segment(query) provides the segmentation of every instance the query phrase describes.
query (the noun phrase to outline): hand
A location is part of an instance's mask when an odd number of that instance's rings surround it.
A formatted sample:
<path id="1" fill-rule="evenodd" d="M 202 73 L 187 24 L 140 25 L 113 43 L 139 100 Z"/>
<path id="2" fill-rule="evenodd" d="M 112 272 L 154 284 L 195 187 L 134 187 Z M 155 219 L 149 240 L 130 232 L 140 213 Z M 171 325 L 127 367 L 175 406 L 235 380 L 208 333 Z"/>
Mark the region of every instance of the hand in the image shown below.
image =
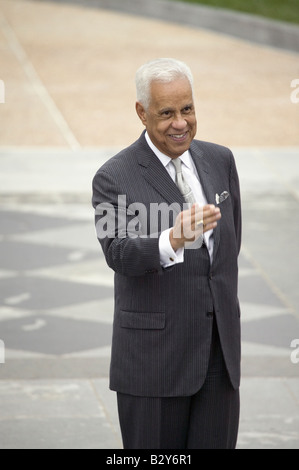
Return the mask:
<path id="1" fill-rule="evenodd" d="M 212 205 L 207 205 L 200 208 L 198 204 L 194 204 L 190 209 L 183 211 L 177 216 L 174 227 L 170 232 L 170 242 L 174 251 L 175 251 L 184 246 L 186 242 L 192 242 L 196 240 L 204 233 L 216 227 L 217 226 L 217 222 L 221 217 L 221 213 L 219 208 Z"/>

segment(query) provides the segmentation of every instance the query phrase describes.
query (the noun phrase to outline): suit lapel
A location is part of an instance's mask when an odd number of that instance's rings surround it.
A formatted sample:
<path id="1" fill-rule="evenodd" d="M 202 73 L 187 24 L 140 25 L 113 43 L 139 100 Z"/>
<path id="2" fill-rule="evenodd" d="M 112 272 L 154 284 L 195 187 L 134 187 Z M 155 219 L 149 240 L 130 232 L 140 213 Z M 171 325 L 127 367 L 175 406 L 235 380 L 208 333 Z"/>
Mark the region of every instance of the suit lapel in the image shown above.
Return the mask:
<path id="1" fill-rule="evenodd" d="M 185 202 L 178 188 L 163 165 L 147 144 L 143 134 L 140 139 L 141 147 L 138 156 L 138 162 L 143 168 L 143 176 L 156 190 L 168 204 L 177 203 L 183 208 L 183 203 Z"/>
<path id="2" fill-rule="evenodd" d="M 205 156 L 203 151 L 192 141 L 190 148 L 191 154 L 196 167 L 201 184 L 207 200 L 209 204 L 216 204 L 215 197 L 216 193 L 213 182 L 213 175 L 211 175 L 211 169 L 206 157 Z M 213 233 L 214 237 L 213 258 L 214 259 L 219 246 L 220 238 L 220 225 L 218 222 L 218 226 L 214 229 Z"/>

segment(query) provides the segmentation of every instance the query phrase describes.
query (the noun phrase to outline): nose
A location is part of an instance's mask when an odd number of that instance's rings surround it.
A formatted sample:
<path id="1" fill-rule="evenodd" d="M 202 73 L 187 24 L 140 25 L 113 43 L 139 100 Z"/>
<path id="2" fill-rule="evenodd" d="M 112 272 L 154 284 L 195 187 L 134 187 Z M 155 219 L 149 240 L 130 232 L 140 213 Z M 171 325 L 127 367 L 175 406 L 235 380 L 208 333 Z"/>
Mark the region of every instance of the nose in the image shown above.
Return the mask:
<path id="1" fill-rule="evenodd" d="M 172 127 L 179 130 L 182 130 L 186 128 L 187 122 L 181 114 L 176 114 L 174 118 L 172 123 Z"/>

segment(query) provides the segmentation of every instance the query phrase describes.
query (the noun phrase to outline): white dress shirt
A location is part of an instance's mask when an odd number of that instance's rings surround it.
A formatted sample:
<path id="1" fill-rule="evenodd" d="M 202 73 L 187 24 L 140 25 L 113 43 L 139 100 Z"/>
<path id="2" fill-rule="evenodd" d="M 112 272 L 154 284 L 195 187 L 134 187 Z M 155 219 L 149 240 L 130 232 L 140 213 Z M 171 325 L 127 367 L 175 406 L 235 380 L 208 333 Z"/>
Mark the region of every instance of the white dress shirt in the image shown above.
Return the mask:
<path id="1" fill-rule="evenodd" d="M 188 150 L 179 157 L 182 162 L 182 171 L 184 178 L 192 190 L 195 198 L 200 207 L 206 205 L 207 201 L 202 188 L 195 165 L 192 159 L 190 151 Z M 184 261 L 184 248 L 182 247 L 175 252 L 171 245 L 169 237 L 170 228 L 162 232 L 159 240 L 160 262 L 163 267 L 167 267 Z M 172 159 L 161 152 L 152 142 L 147 132 L 146 132 L 145 136 L 147 143 L 166 169 L 175 183 L 175 178 L 176 172 L 173 164 L 171 164 Z M 205 243 L 208 249 L 211 261 L 212 263 L 214 241 L 213 236 L 213 229 L 204 234 Z"/>

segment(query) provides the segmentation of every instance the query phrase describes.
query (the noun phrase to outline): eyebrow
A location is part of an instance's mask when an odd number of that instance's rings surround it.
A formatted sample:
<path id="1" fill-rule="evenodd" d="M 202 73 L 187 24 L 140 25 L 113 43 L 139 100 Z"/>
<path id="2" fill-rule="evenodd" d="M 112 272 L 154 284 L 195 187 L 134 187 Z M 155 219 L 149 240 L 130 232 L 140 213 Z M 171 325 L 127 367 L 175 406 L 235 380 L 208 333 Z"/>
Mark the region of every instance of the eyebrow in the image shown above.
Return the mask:
<path id="1" fill-rule="evenodd" d="M 169 111 L 173 111 L 173 108 L 168 107 L 166 108 L 161 108 L 163 109 L 159 110 L 159 114 L 163 114 L 165 112 Z"/>
<path id="2" fill-rule="evenodd" d="M 164 108 L 163 107 L 160 111 L 159 109 L 159 114 L 163 114 L 165 112 L 169 112 L 174 111 L 174 108 L 168 107 Z M 185 105 L 180 109 L 182 110 L 189 107 L 192 108 L 194 107 L 194 104 L 193 103 L 189 103 Z"/>
<path id="3" fill-rule="evenodd" d="M 185 105 L 182 109 L 184 109 L 188 107 L 193 108 L 194 106 L 194 104 L 193 103 L 189 103 Z"/>

